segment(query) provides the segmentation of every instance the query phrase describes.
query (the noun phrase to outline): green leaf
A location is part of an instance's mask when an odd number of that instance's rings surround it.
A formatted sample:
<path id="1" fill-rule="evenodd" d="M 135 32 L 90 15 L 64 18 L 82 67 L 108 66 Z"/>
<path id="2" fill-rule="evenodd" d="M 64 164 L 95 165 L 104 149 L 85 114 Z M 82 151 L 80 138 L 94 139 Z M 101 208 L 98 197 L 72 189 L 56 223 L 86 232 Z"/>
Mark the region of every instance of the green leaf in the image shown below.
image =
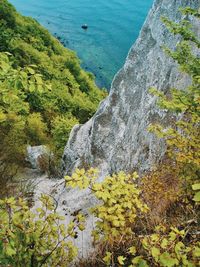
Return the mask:
<path id="1" fill-rule="evenodd" d="M 27 71 L 28 70 L 30 74 L 34 75 L 35 74 L 35 70 L 29 67 L 27 67 Z"/>
<path id="2" fill-rule="evenodd" d="M 0 123 L 4 122 L 5 121 L 6 121 L 7 116 L 2 112 L 0 110 Z"/>
<path id="3" fill-rule="evenodd" d="M 194 184 L 193 183 L 192 188 L 194 191 L 199 190 L 200 190 L 200 183 L 196 183 L 198 184 Z"/>
<path id="4" fill-rule="evenodd" d="M 35 75 L 35 77 L 37 84 L 38 84 L 42 85 L 43 83 L 43 81 L 40 75 Z"/>
<path id="5" fill-rule="evenodd" d="M 134 256 L 136 253 L 136 248 L 133 246 L 129 248 L 129 253 Z"/>
<path id="6" fill-rule="evenodd" d="M 146 260 L 145 260 L 140 256 L 135 257 L 132 261 L 132 262 L 134 265 L 132 266 L 136 267 L 134 266 L 141 267 L 149 267 L 149 265 L 148 265 Z"/>
<path id="7" fill-rule="evenodd" d="M 156 262 L 158 262 L 160 254 L 160 250 L 158 248 L 154 247 L 151 248 L 151 253 L 154 258 Z"/>
<path id="8" fill-rule="evenodd" d="M 15 248 L 14 250 L 10 245 L 7 245 L 5 250 L 7 255 L 8 256 L 12 256 L 16 254 Z"/>
<path id="9" fill-rule="evenodd" d="M 200 202 L 200 192 L 197 192 L 194 196 L 193 200 L 196 202 Z"/>
<path id="10" fill-rule="evenodd" d="M 167 267 L 171 267 L 175 266 L 179 264 L 179 261 L 176 259 L 171 257 L 171 255 L 167 252 L 163 252 L 165 253 L 161 254 L 160 259 L 160 263 L 161 261 L 162 266 Z"/>
<path id="11" fill-rule="evenodd" d="M 194 248 L 193 255 L 196 257 L 200 257 L 200 245 L 199 247 L 195 246 Z"/>
<path id="12" fill-rule="evenodd" d="M 166 238 L 164 238 L 161 243 L 161 248 L 165 249 L 168 245 L 169 242 L 168 241 Z"/>
<path id="13" fill-rule="evenodd" d="M 110 265 L 112 254 L 113 253 L 107 252 L 106 251 L 106 255 L 103 259 L 103 261 L 107 264 L 105 265 Z"/>
<path id="14" fill-rule="evenodd" d="M 34 92 L 35 90 L 35 86 L 32 82 L 29 86 L 29 90 L 30 92 Z"/>
<path id="15" fill-rule="evenodd" d="M 113 220 L 113 223 L 112 221 L 113 226 L 118 227 L 120 226 L 120 222 L 117 220 Z"/>
<path id="16" fill-rule="evenodd" d="M 124 260 L 125 262 L 126 258 L 122 256 L 120 256 L 117 258 L 120 265 L 124 265 Z"/>

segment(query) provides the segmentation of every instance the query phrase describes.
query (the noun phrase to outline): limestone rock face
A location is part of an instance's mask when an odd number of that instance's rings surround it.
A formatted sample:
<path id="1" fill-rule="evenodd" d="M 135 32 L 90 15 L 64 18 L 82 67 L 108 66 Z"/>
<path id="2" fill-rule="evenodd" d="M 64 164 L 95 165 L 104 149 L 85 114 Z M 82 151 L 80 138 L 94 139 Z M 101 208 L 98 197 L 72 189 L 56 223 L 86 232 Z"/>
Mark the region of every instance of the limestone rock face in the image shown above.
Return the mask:
<path id="1" fill-rule="evenodd" d="M 63 159 L 63 169 L 64 173 L 70 173 L 75 167 L 94 166 L 100 168 L 103 174 L 115 172 L 120 170 L 129 171 L 135 169 L 142 171 L 149 169 L 165 152 L 165 148 L 164 144 L 147 131 L 147 126 L 153 122 L 163 122 L 169 125 L 169 119 L 166 113 L 156 108 L 155 102 L 156 98 L 148 94 L 149 87 L 154 87 L 165 92 L 174 87 L 183 89 L 190 83 L 190 79 L 185 75 L 179 72 L 177 64 L 164 53 L 161 47 L 164 45 L 172 49 L 176 47 L 179 37 L 174 37 L 161 22 L 160 17 L 165 16 L 176 22 L 180 20 L 181 14 L 177 11 L 181 7 L 190 6 L 194 8 L 200 8 L 200 0 L 156 0 L 150 12 L 142 29 L 138 39 L 131 49 L 126 60 L 124 67 L 118 72 L 113 81 L 109 96 L 100 104 L 99 108 L 93 118 L 83 125 L 75 126 L 71 133 L 68 143 L 65 148 Z M 197 33 L 200 34 L 200 26 L 196 20 L 192 22 Z"/>

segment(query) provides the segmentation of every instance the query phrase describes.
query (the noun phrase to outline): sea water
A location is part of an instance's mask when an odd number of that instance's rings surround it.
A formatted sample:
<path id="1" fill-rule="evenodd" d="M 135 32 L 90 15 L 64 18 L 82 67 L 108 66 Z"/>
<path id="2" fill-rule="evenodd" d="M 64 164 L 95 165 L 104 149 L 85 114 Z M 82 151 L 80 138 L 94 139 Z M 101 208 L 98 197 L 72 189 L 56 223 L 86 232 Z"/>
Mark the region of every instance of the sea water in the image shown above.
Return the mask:
<path id="1" fill-rule="evenodd" d="M 101 87 L 105 87 L 109 89 L 113 77 L 116 73 L 123 65 L 130 48 L 136 39 L 152 4 L 153 0 L 9 0 L 23 15 L 34 17 L 53 34 L 58 37 L 65 46 L 75 51 L 81 60 L 83 68 L 93 73 L 96 77 L 96 83 Z M 88 30 L 82 29 L 82 24 L 88 24 Z"/>

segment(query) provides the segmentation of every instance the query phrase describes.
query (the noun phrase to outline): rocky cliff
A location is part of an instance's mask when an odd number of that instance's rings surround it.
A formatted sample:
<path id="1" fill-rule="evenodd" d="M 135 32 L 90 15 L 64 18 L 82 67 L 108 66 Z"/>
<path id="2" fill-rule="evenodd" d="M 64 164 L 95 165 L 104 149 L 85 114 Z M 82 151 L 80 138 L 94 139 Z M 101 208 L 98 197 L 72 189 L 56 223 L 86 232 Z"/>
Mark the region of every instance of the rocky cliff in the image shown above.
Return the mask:
<path id="1" fill-rule="evenodd" d="M 63 157 L 63 169 L 64 173 L 70 173 L 74 167 L 78 167 L 97 166 L 101 171 L 101 178 L 107 173 L 121 170 L 130 171 L 136 168 L 140 171 L 148 170 L 164 153 L 165 149 L 164 144 L 158 140 L 147 131 L 147 127 L 151 122 L 162 121 L 162 123 L 169 124 L 169 118 L 167 114 L 157 109 L 155 103 L 156 99 L 148 93 L 149 88 L 153 86 L 166 92 L 172 87 L 184 88 L 190 83 L 190 79 L 178 71 L 178 66 L 168 57 L 164 53 L 161 46 L 165 45 L 174 50 L 179 39 L 171 35 L 160 20 L 160 16 L 166 16 L 175 21 L 180 21 L 181 15 L 178 11 L 179 7 L 190 6 L 196 8 L 200 8 L 200 0 L 156 0 L 141 31 L 140 36 L 130 51 L 124 66 L 118 73 L 113 81 L 109 96 L 101 103 L 99 108 L 93 118 L 83 125 L 75 126 L 71 133 L 68 144 L 66 146 Z M 95 224 L 95 218 L 88 214 L 88 208 L 95 204 L 95 200 L 91 198 L 89 190 L 82 191 L 67 189 L 66 188 L 63 180 L 55 181 L 46 179 L 42 179 L 38 184 L 35 197 L 37 201 L 39 193 L 46 193 L 55 197 L 58 202 L 58 212 L 66 216 L 66 224 L 72 217 L 73 212 L 81 209 L 86 215 L 87 220 L 86 225 L 86 230 L 82 233 L 78 233 L 78 238 L 73 242 L 77 245 L 82 256 L 86 256 L 92 245 L 91 240 L 91 231 Z M 194 28 L 200 35 L 200 27 L 193 21 Z"/>
<path id="2" fill-rule="evenodd" d="M 164 45 L 174 50 L 179 38 L 172 35 L 161 22 L 160 17 L 165 16 L 174 21 L 179 21 L 182 15 L 178 11 L 179 7 L 189 6 L 196 8 L 200 8 L 200 0 L 156 0 L 149 14 L 138 38 L 136 42 L 131 49 L 126 60 L 124 67 L 118 72 L 113 81 L 109 95 L 101 104 L 93 118 L 83 125 L 78 125 L 73 128 L 63 156 L 63 172 L 71 172 L 74 167 L 94 166 L 100 168 L 103 174 L 115 172 L 120 170 L 131 171 L 134 169 L 141 171 L 148 169 L 164 154 L 165 150 L 164 144 L 147 131 L 147 127 L 151 122 L 161 121 L 167 124 L 169 119 L 166 113 L 159 110 L 155 104 L 156 98 L 150 95 L 148 91 L 150 87 L 155 87 L 166 92 L 173 87 L 184 89 L 190 82 L 188 77 L 179 72 L 177 64 L 164 53 L 162 47 Z M 193 20 L 194 26 L 199 33 L 198 25 Z"/>

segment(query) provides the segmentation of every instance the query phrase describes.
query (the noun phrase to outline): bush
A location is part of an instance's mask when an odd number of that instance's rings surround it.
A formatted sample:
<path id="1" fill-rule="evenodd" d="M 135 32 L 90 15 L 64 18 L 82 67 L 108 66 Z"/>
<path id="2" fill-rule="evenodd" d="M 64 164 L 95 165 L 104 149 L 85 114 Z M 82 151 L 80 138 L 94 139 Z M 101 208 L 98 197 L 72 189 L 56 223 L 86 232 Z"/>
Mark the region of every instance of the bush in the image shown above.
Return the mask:
<path id="1" fill-rule="evenodd" d="M 92 209 L 92 213 L 99 219 L 96 224 L 96 229 L 93 234 L 95 239 L 99 239 L 103 234 L 103 240 L 107 241 L 109 244 L 113 245 L 121 239 L 125 240 L 130 237 L 131 233 L 133 235 L 132 228 L 134 225 L 136 217 L 140 214 L 141 218 L 148 210 L 147 206 L 140 200 L 140 191 L 137 186 L 135 182 L 136 178 L 138 177 L 136 173 L 129 175 L 122 172 L 118 173 L 117 175 L 107 176 L 102 183 L 95 182 L 98 176 L 98 170 L 92 168 L 87 171 L 83 169 L 75 171 L 71 177 L 67 176 L 65 178 L 67 182 L 67 186 L 75 187 L 79 187 L 80 189 L 84 189 L 89 187 L 95 196 L 99 201 L 100 204 Z"/>
<path id="2" fill-rule="evenodd" d="M 22 198 L 17 199 L 11 198 L 3 200 L 0 200 L 0 266 L 32 266 L 36 267 L 43 266 L 60 266 L 66 267 L 71 262 L 72 262 L 77 255 L 77 249 L 70 240 L 76 236 L 75 229 L 82 228 L 84 220 L 82 215 L 77 215 L 73 222 L 71 222 L 66 226 L 61 222 L 65 219 L 56 212 L 56 203 L 48 196 L 43 195 L 40 197 L 41 207 L 37 209 L 37 215 L 31 211 L 26 202 Z"/>

